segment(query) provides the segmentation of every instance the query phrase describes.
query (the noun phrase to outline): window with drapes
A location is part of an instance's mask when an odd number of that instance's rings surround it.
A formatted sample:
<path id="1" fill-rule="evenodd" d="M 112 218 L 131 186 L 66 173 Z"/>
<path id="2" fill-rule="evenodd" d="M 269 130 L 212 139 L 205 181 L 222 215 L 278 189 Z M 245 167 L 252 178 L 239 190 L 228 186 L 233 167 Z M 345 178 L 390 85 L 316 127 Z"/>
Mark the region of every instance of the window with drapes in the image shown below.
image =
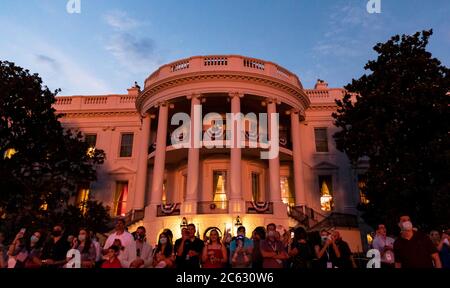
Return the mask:
<path id="1" fill-rule="evenodd" d="M 252 184 L 252 194 L 253 200 L 254 202 L 258 202 L 262 201 L 261 197 L 260 182 L 260 174 L 255 172 L 252 172 L 251 176 Z"/>
<path id="2" fill-rule="evenodd" d="M 282 202 L 288 205 L 295 205 L 295 200 L 291 190 L 290 180 L 288 176 L 281 176 L 280 179 L 280 185 Z"/>
<path id="3" fill-rule="evenodd" d="M 214 195 L 213 200 L 215 202 L 223 202 L 227 201 L 227 187 L 226 182 L 227 184 L 227 171 L 219 170 L 221 171 L 213 171 L 213 191 Z"/>
<path id="4" fill-rule="evenodd" d="M 114 202 L 114 207 L 115 207 L 114 211 L 114 215 L 117 216 L 125 216 L 126 212 L 128 192 L 128 181 L 117 181 L 116 184 L 116 188 Z"/>
<path id="5" fill-rule="evenodd" d="M 369 204 L 369 199 L 368 199 L 366 190 L 367 176 L 362 174 L 358 175 L 358 187 L 360 198 L 360 203 L 363 204 Z"/>
<path id="6" fill-rule="evenodd" d="M 333 202 L 333 191 L 332 176 L 330 175 L 320 175 L 318 178 L 319 181 L 320 197 L 321 210 L 324 211 L 329 212 L 333 210 L 334 203 Z"/>

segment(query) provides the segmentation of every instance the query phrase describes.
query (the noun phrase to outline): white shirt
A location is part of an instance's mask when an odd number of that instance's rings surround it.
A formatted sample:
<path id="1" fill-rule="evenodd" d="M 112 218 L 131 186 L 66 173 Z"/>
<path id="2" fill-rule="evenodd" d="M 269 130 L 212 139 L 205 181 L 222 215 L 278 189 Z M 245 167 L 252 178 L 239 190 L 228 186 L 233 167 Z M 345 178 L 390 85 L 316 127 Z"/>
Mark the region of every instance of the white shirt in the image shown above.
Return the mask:
<path id="1" fill-rule="evenodd" d="M 374 237 L 373 244 L 373 248 L 379 250 L 381 257 L 381 261 L 385 263 L 390 263 L 390 264 L 394 263 L 394 254 L 392 250 L 387 250 L 383 255 L 383 251 L 385 247 L 385 246 L 389 246 L 393 247 L 395 241 L 393 238 L 389 237 L 383 237 L 378 235 Z"/>
<path id="2" fill-rule="evenodd" d="M 121 241 L 121 245 L 127 249 L 131 244 L 134 240 L 133 236 L 128 232 L 126 231 L 125 230 L 122 234 L 118 235 L 117 236 L 117 232 L 114 233 L 109 236 L 106 241 L 104 247 L 104 249 L 107 249 L 113 245 L 115 239 L 119 239 Z"/>
<path id="3" fill-rule="evenodd" d="M 98 241 L 94 240 L 92 242 L 95 248 L 96 252 L 96 257 L 95 262 L 98 262 L 102 260 L 102 256 L 100 244 Z"/>
<path id="4" fill-rule="evenodd" d="M 145 242 L 143 242 L 141 251 L 140 252 L 140 257 L 137 257 L 137 249 L 136 241 L 134 241 L 123 251 L 123 255 L 120 260 L 123 268 L 129 268 L 131 263 L 135 260 L 137 259 L 141 259 L 144 261 L 144 265 L 139 268 L 144 268 L 149 267 L 152 263 L 152 252 L 153 250 L 151 246 Z"/>

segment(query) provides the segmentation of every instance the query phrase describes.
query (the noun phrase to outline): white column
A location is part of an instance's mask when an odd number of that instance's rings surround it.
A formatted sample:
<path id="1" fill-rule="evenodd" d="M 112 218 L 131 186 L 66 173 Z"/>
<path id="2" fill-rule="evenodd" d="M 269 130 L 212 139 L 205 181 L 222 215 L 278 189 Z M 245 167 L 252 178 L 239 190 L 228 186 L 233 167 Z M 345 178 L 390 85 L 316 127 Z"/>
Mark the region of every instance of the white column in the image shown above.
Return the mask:
<path id="1" fill-rule="evenodd" d="M 136 178 L 136 187 L 134 199 L 134 209 L 143 209 L 144 207 L 147 177 L 148 157 L 148 152 L 150 133 L 151 116 L 147 112 L 143 119 L 140 146 L 140 153 Z"/>
<path id="2" fill-rule="evenodd" d="M 235 121 L 231 124 L 234 125 L 232 143 L 230 154 L 230 200 L 242 200 L 242 191 L 241 186 L 242 182 L 241 161 L 241 148 L 238 148 L 238 141 L 240 141 L 239 133 L 241 133 L 239 127 L 244 128 Z M 238 93 L 230 93 L 231 103 L 231 112 L 235 117 L 241 112 L 240 101 L 242 94 Z M 238 117 L 234 119 L 239 119 Z"/>
<path id="3" fill-rule="evenodd" d="M 269 184 L 270 198 L 271 202 L 278 203 L 282 202 L 281 198 L 280 179 L 280 166 L 279 155 L 273 159 L 269 159 Z M 267 104 L 268 124 L 269 139 L 272 139 L 271 122 L 271 115 L 277 113 L 276 108 L 276 103 L 274 99 L 270 99 Z M 279 127 L 276 128 L 279 129 Z"/>
<path id="4" fill-rule="evenodd" d="M 165 162 L 166 146 L 166 142 L 168 122 L 168 103 L 162 103 L 159 107 L 158 125 L 157 132 L 156 147 L 154 163 L 152 184 L 151 197 L 151 204 L 157 205 L 161 204 L 162 200 L 163 185 L 164 179 Z"/>
<path id="5" fill-rule="evenodd" d="M 190 115 L 191 119 L 190 136 L 190 145 L 188 151 L 188 161 L 186 193 L 186 198 L 183 204 L 183 214 L 195 214 L 198 198 L 200 158 L 200 152 L 199 145 L 201 129 L 202 125 L 201 124 L 202 119 L 201 115 L 201 103 L 200 94 L 194 94 L 188 97 L 191 99 L 191 111 Z"/>
<path id="6" fill-rule="evenodd" d="M 295 186 L 295 202 L 296 206 L 306 206 L 306 198 L 304 185 L 303 166 L 302 156 L 301 149 L 301 144 L 299 116 L 298 111 L 293 111 L 291 113 L 291 131 L 293 155 L 294 184 Z"/>

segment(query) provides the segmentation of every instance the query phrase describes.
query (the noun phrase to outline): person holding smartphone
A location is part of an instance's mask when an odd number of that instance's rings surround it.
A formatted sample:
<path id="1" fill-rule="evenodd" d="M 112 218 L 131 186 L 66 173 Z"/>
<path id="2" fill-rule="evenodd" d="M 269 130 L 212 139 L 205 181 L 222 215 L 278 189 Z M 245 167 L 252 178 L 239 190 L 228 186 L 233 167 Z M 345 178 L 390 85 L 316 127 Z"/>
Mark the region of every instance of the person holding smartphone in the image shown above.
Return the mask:
<path id="1" fill-rule="evenodd" d="M 18 261 L 21 262 L 25 260 L 27 256 L 26 253 L 25 239 L 24 237 L 26 230 L 25 228 L 22 228 L 16 235 L 13 241 L 9 247 L 7 255 L 8 255 L 8 259 L 7 266 L 9 268 L 15 268 L 17 264 Z"/>
<path id="2" fill-rule="evenodd" d="M 231 264 L 233 268 L 251 268 L 252 266 L 253 242 L 253 241 L 245 236 L 246 230 L 244 226 L 240 226 L 237 231 L 237 237 L 230 244 Z"/>

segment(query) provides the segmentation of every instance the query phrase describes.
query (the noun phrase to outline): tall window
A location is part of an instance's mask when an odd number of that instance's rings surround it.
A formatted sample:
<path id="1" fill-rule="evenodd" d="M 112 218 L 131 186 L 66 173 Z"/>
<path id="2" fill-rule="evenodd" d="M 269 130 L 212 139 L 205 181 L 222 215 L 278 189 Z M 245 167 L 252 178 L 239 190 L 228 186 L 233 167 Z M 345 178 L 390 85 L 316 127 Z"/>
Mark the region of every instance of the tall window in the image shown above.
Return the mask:
<path id="1" fill-rule="evenodd" d="M 333 193 L 332 176 L 330 175 L 322 175 L 318 177 L 319 183 L 320 195 L 321 195 L 320 199 L 321 209 L 323 211 L 329 212 L 333 210 L 334 203 L 333 202 Z"/>
<path id="2" fill-rule="evenodd" d="M 132 133 L 123 133 L 121 137 L 120 153 L 120 157 L 131 157 L 132 155 L 133 142 L 134 134 Z"/>
<path id="3" fill-rule="evenodd" d="M 227 189 L 226 185 L 227 177 L 227 171 L 214 171 L 213 174 L 213 186 L 214 200 L 212 201 L 219 202 L 223 202 L 227 201 L 227 194 L 226 196 Z"/>
<path id="4" fill-rule="evenodd" d="M 367 176 L 362 174 L 358 175 L 358 187 L 360 198 L 360 203 L 363 204 L 369 204 L 369 199 L 368 199 L 366 190 Z"/>
<path id="5" fill-rule="evenodd" d="M 78 193 L 77 202 L 78 206 L 84 215 L 85 212 L 86 214 L 87 208 L 87 202 L 89 199 L 90 190 L 88 187 L 84 186 L 84 187 L 79 189 Z"/>
<path id="6" fill-rule="evenodd" d="M 282 202 L 286 204 L 291 205 L 295 204 L 294 198 L 292 197 L 289 182 L 289 177 L 287 176 L 281 176 L 280 178 L 280 182 L 281 194 Z"/>
<path id="7" fill-rule="evenodd" d="M 314 133 L 315 131 L 315 138 L 316 152 L 329 152 L 328 145 L 328 139 L 327 132 L 327 128 L 315 128 Z"/>
<path id="8" fill-rule="evenodd" d="M 163 204 L 167 204 L 167 180 L 168 179 L 164 178 L 163 185 L 162 198 L 162 202 Z"/>
<path id="9" fill-rule="evenodd" d="M 86 134 L 85 137 L 85 141 L 88 145 L 89 148 L 95 148 L 96 146 L 97 138 L 97 134 Z"/>
<path id="10" fill-rule="evenodd" d="M 258 202 L 262 200 L 261 198 L 260 183 L 260 174 L 255 172 L 252 172 L 251 176 L 252 182 L 252 194 L 253 200 L 254 202 Z"/>
<path id="11" fill-rule="evenodd" d="M 117 181 L 116 184 L 116 188 L 114 200 L 114 207 L 115 207 L 114 211 L 114 215 L 117 216 L 125 216 L 126 212 L 127 199 L 128 195 L 128 181 Z"/>

